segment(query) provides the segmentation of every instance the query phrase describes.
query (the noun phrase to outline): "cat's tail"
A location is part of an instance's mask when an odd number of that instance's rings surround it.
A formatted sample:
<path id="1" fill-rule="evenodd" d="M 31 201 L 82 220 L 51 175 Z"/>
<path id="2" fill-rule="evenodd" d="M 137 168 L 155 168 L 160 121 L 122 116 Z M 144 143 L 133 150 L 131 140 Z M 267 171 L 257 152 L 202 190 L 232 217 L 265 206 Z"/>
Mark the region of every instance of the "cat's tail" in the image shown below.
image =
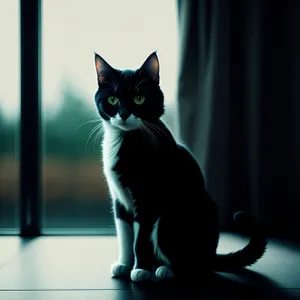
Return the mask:
<path id="1" fill-rule="evenodd" d="M 232 270 L 240 269 L 253 264 L 259 259 L 261 258 L 266 250 L 267 245 L 267 241 L 264 228 L 262 224 L 255 218 L 244 212 L 238 212 L 234 214 L 234 219 L 238 226 L 241 231 L 246 234 L 250 235 L 250 240 L 247 245 L 243 248 L 237 251 L 226 254 L 217 254 L 215 264 L 215 271 L 224 272 Z"/>

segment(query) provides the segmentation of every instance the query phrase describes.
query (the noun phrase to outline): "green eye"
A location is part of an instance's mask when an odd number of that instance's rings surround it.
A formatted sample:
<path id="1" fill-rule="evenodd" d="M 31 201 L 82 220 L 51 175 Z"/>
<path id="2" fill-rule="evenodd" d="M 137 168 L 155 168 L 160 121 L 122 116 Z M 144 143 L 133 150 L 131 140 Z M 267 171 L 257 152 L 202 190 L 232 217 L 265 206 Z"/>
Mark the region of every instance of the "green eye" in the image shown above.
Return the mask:
<path id="1" fill-rule="evenodd" d="M 134 99 L 135 104 L 140 105 L 143 103 L 144 103 L 145 100 L 145 96 L 135 96 Z"/>
<path id="2" fill-rule="evenodd" d="M 116 105 L 118 103 L 119 99 L 115 96 L 109 96 L 108 99 L 109 104 L 114 105 Z"/>

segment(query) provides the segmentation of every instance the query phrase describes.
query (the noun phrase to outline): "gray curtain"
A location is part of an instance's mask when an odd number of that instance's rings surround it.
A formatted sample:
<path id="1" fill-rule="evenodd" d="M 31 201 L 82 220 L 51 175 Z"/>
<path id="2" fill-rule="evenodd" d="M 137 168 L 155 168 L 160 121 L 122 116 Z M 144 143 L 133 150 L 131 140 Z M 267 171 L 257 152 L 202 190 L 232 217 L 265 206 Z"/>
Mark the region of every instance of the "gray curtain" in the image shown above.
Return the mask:
<path id="1" fill-rule="evenodd" d="M 180 37 L 180 52 L 178 87 L 179 135 L 181 139 L 192 151 L 202 167 L 206 180 L 207 188 L 220 207 L 220 222 L 223 229 L 230 228 L 233 211 L 246 210 L 265 221 L 268 227 L 275 232 L 293 233 L 300 232 L 300 114 L 300 1 L 233 0 L 178 0 L 179 31 Z"/>

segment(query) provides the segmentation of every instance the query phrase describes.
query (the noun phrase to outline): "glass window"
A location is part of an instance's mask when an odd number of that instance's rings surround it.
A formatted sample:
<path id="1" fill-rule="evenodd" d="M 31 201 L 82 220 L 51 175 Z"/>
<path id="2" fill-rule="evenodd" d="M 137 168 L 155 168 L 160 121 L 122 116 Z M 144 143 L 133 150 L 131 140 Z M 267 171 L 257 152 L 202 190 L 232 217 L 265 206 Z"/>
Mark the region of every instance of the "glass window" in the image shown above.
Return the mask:
<path id="1" fill-rule="evenodd" d="M 0 53 L 0 143 L 0 233 L 18 233 L 19 224 L 17 218 L 18 213 L 19 185 L 19 164 L 18 141 L 19 110 L 20 106 L 20 87 L 19 83 L 20 65 L 20 52 L 19 41 L 20 37 L 19 26 L 19 1 L 15 0 L 4 0 L 0 2 L 0 38 L 1 42 Z"/>
<path id="2" fill-rule="evenodd" d="M 100 120 L 97 116 L 94 101 L 97 84 L 94 63 L 94 51 L 98 53 L 113 66 L 117 68 L 138 68 L 152 51 L 157 50 L 161 65 L 161 84 L 165 95 L 168 113 L 164 118 L 173 129 L 174 122 L 177 64 L 177 13 L 175 0 L 154 0 L 150 1 L 132 0 L 124 1 L 108 0 L 43 0 L 42 47 L 42 79 L 43 139 L 44 143 L 43 164 L 44 213 L 43 232 L 76 232 L 97 233 L 101 230 L 113 228 L 113 221 L 107 187 L 102 171 L 100 144 L 101 140 L 97 130 L 97 125 Z"/>

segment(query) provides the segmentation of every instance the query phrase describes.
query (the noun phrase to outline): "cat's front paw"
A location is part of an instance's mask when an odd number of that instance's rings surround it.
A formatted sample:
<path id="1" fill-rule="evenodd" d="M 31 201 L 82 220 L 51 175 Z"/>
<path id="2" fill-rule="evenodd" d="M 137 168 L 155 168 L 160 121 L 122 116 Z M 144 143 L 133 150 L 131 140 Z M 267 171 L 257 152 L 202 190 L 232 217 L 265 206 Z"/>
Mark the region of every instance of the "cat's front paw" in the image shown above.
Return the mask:
<path id="1" fill-rule="evenodd" d="M 111 268 L 111 272 L 113 277 L 130 277 L 130 273 L 132 268 L 130 266 L 120 263 L 116 262 L 118 263 L 114 263 Z"/>
<path id="2" fill-rule="evenodd" d="M 160 266 L 160 267 L 156 269 L 155 276 L 156 274 L 156 279 L 159 281 L 163 281 L 170 280 L 174 278 L 174 274 L 172 270 L 167 266 Z"/>
<path id="3" fill-rule="evenodd" d="M 130 276 L 132 281 L 135 282 L 143 282 L 150 281 L 154 280 L 154 277 L 152 272 L 147 270 L 141 269 L 134 269 L 133 271 L 132 269 Z"/>

